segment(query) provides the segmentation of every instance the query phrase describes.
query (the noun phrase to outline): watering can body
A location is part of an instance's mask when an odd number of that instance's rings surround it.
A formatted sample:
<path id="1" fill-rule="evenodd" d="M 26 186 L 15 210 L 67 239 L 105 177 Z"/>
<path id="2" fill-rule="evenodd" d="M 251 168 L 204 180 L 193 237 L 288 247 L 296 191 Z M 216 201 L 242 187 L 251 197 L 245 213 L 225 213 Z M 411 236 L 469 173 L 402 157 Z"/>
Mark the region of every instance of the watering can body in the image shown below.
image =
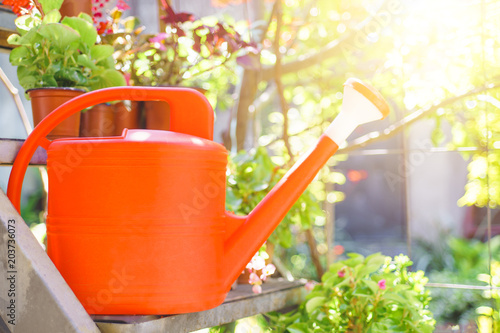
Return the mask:
<path id="1" fill-rule="evenodd" d="M 34 129 L 19 152 L 12 170 L 7 193 L 15 207 L 19 210 L 21 185 L 29 160 L 38 146 L 46 148 L 49 185 L 47 228 L 48 255 L 89 314 L 170 314 L 200 311 L 212 308 L 222 303 L 231 285 L 254 254 L 276 227 L 319 170 L 358 124 L 385 117 L 389 108 L 378 94 L 357 81 L 351 81 L 349 90 L 364 102 L 354 105 L 369 112 L 361 118 L 348 112 L 341 113 L 311 150 L 303 156 L 248 216 L 237 216 L 225 210 L 225 180 L 227 153 L 224 147 L 212 141 L 213 111 L 204 96 L 197 91 L 185 88 L 156 88 L 132 87 L 108 88 L 79 96 L 56 109 Z M 70 115 L 95 104 L 124 99 L 135 100 L 163 100 L 171 105 L 171 131 L 125 130 L 120 137 L 58 139 L 51 142 L 44 138 L 58 123 Z"/>
<path id="2" fill-rule="evenodd" d="M 190 312 L 212 308 L 222 302 L 228 290 L 224 287 L 223 268 L 225 225 L 225 176 L 227 153 L 223 146 L 211 141 L 189 135 L 165 131 L 125 130 L 121 137 L 55 140 L 48 149 L 49 201 L 47 223 L 47 253 L 89 313 L 112 314 L 156 314 Z"/>

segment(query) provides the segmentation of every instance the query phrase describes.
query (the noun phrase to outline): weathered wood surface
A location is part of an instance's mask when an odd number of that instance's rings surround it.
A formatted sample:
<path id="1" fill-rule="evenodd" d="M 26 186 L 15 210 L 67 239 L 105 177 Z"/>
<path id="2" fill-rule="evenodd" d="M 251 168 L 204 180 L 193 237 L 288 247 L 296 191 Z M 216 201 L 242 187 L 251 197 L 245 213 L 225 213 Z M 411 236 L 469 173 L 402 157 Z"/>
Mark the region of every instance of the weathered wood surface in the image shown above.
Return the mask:
<path id="1" fill-rule="evenodd" d="M 14 22 L 17 16 L 11 11 L 9 6 L 4 5 L 0 5 L 0 52 L 9 52 L 14 47 L 8 43 L 7 44 L 7 39 L 10 35 L 16 31 L 16 27 Z"/>
<path id="2" fill-rule="evenodd" d="M 0 165 L 10 165 L 14 163 L 15 158 L 25 140 L 19 139 L 0 139 Z M 39 147 L 36 151 L 31 160 L 30 165 L 45 165 L 46 163 L 47 155 L 45 149 Z"/>
<path id="3" fill-rule="evenodd" d="M 298 304 L 304 300 L 306 293 L 303 280 L 291 282 L 282 280 L 272 280 L 263 284 L 263 294 L 253 294 L 249 285 L 239 285 L 237 289 L 230 291 L 224 303 L 216 308 L 200 312 L 160 317 L 162 316 L 94 316 L 93 318 L 102 333 L 177 333 L 190 332 L 204 328 L 225 324 L 243 318 L 263 313 L 289 308 Z"/>
<path id="4" fill-rule="evenodd" d="M 5 194 L 0 189 L 0 318 L 12 333 L 36 332 L 41 333 L 99 333 L 98 329 L 45 252 L 21 217 L 14 208 Z M 6 327 L 0 326 L 0 332 L 4 332 Z"/>

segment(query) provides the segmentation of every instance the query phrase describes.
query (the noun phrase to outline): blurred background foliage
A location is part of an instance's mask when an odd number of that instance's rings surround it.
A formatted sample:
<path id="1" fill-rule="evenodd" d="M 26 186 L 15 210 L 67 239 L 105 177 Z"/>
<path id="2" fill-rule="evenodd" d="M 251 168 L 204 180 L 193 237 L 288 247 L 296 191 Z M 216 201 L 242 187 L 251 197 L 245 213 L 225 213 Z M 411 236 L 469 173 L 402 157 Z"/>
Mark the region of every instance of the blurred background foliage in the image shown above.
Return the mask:
<path id="1" fill-rule="evenodd" d="M 225 144 L 234 151 L 265 146 L 276 164 L 286 168 L 317 139 L 339 111 L 342 101 L 342 85 L 348 77 L 360 77 L 373 84 L 387 98 L 392 110 L 387 128 L 378 128 L 378 133 L 365 137 L 366 143 L 382 142 L 401 132 L 406 137 L 411 126 L 421 120 L 431 120 L 435 123 L 430 138 L 433 144 L 447 151 L 459 151 L 468 164 L 467 182 L 458 205 L 496 208 L 500 202 L 499 109 L 500 105 L 499 26 L 500 1 L 414 1 L 394 0 L 378 1 L 280 0 L 262 3 L 266 9 L 260 21 L 253 21 L 248 35 L 261 47 L 257 60 L 242 62 L 244 69 L 233 116 L 237 120 L 236 133 Z M 481 242 L 455 239 L 428 247 L 424 243 L 417 245 L 418 263 L 431 274 L 430 281 L 478 285 L 477 276 L 489 266 L 488 246 Z M 459 290 L 434 288 L 436 294 L 433 309 L 441 323 L 466 323 L 477 318 L 477 308 L 484 300 L 481 291 Z M 335 189 L 335 185 L 345 183 L 345 177 L 335 168 L 338 162 L 347 158 L 346 154 L 338 154 L 332 158 L 309 188 L 309 192 L 324 205 L 341 202 L 346 196 Z M 284 255 L 294 259 L 290 269 L 302 276 L 317 277 L 318 273 L 309 271 L 311 256 L 299 240 L 296 246 L 285 251 Z M 323 225 L 314 224 L 317 249 L 327 248 L 318 254 L 326 254 L 333 246 Z M 354 141 L 342 149 L 347 152 L 362 147 Z M 425 257 L 430 251 L 436 258 Z"/>
<path id="2" fill-rule="evenodd" d="M 383 141 L 401 132 L 407 135 L 410 127 L 421 119 L 433 119 L 435 126 L 430 135 L 433 143 L 447 150 L 459 151 L 468 162 L 468 181 L 458 205 L 497 206 L 499 201 L 500 157 L 497 150 L 500 121 L 497 110 L 500 105 L 498 34 L 499 23 L 495 16 L 500 10 L 498 1 L 422 1 L 384 0 L 362 1 L 297 0 L 263 1 L 252 0 L 248 3 L 261 2 L 263 9 L 261 19 L 253 21 L 246 35 L 259 46 L 260 53 L 237 59 L 243 68 L 242 79 L 236 89 L 236 101 L 232 115 L 236 119 L 237 127 L 227 129 L 225 145 L 234 152 L 263 146 L 267 148 L 273 162 L 285 169 L 318 138 L 338 112 L 342 102 L 342 85 L 348 77 L 360 77 L 372 83 L 385 96 L 392 108 L 389 123 L 394 124 L 366 139 L 367 144 Z M 310 194 L 324 204 L 334 204 L 343 200 L 346 196 L 335 189 L 335 185 L 345 183 L 345 177 L 335 169 L 336 163 L 347 158 L 346 154 L 336 154 L 309 188 Z M 321 228 L 315 234 L 319 249 L 332 246 Z M 355 143 L 342 148 L 347 152 L 361 147 Z M 214 1 L 218 5 L 228 5 L 227 1 Z M 230 1 L 230 5 L 242 1 Z"/>
<path id="3" fill-rule="evenodd" d="M 249 134 L 241 135 L 242 139 L 235 143 L 238 148 L 261 145 L 269 147 L 275 155 L 282 158 L 282 163 L 310 147 L 338 112 L 342 99 L 342 84 L 349 77 L 360 77 L 370 82 L 381 91 L 392 107 L 391 121 L 397 125 L 396 131 L 422 118 L 432 118 L 436 122 L 431 141 L 452 150 L 470 148 L 476 149 L 462 154 L 470 161 L 468 183 L 459 205 L 497 206 L 500 199 L 498 188 L 500 173 L 497 151 L 486 151 L 500 146 L 499 135 L 500 121 L 497 110 L 500 105 L 499 82 L 498 21 L 494 21 L 495 13 L 500 12 L 500 3 L 493 1 L 474 2 L 466 1 L 334 1 L 322 0 L 306 1 L 286 0 L 273 2 L 271 11 L 262 22 L 253 22 L 254 30 L 261 31 L 263 25 L 267 28 L 260 41 L 260 61 L 252 66 L 246 66 L 246 71 L 259 72 L 256 82 L 242 82 L 242 87 L 252 84 L 256 86 L 256 93 L 249 106 L 237 111 L 250 113 L 256 124 L 251 127 L 253 142 L 245 141 Z M 279 111 L 280 83 L 286 104 Z M 318 187 L 316 195 L 325 199 L 324 189 Z M 334 182 L 339 178 L 326 176 L 321 179 Z M 336 195 L 330 197 L 333 203 L 344 197 Z M 444 126 L 451 127 L 451 136 L 443 130 Z M 377 141 L 390 137 L 382 135 Z M 261 36 L 253 31 L 252 36 Z"/>

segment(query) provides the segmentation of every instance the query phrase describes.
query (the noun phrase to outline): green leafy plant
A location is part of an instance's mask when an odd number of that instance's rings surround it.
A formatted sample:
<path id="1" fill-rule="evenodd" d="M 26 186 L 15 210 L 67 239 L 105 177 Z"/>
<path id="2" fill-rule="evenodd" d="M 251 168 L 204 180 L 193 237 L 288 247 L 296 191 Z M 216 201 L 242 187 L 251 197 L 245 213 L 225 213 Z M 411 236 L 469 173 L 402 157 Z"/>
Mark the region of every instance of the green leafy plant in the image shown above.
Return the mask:
<path id="1" fill-rule="evenodd" d="M 113 57 L 115 61 L 115 67 L 122 72 L 128 84 L 131 76 L 132 66 L 137 53 L 146 42 L 146 38 L 142 33 L 145 28 L 136 17 L 132 16 L 123 17 L 124 12 L 130 8 L 125 0 L 118 0 L 114 8 L 110 10 L 106 9 L 106 5 L 110 0 L 93 0 L 93 4 L 92 13 L 95 26 L 98 32 L 102 45 L 111 45 L 114 50 Z"/>
<path id="2" fill-rule="evenodd" d="M 428 308 L 430 298 L 429 293 L 424 287 L 427 281 L 423 271 L 413 272 L 408 272 L 408 268 L 412 263 L 407 256 L 401 255 L 392 259 L 377 253 L 364 258 L 361 254 L 349 253 L 348 259 L 334 263 L 324 275 L 321 283 L 316 285 L 307 297 L 305 302 L 300 305 L 299 309 L 286 314 L 272 313 L 266 315 L 270 320 L 270 331 L 295 333 L 302 332 L 412 332 L 419 333 L 432 332 L 435 324 L 432 314 Z"/>
<path id="3" fill-rule="evenodd" d="M 166 1 L 162 1 L 163 8 L 167 15 L 162 18 L 166 25 L 166 30 L 158 34 L 150 36 L 137 54 L 132 74 L 133 85 L 151 86 L 168 85 L 180 85 L 191 80 L 195 77 L 219 67 L 223 67 L 239 50 L 248 49 L 252 46 L 245 42 L 241 36 L 232 25 L 227 24 L 213 17 L 206 17 L 202 19 L 196 19 L 191 13 L 176 13 Z"/>
<path id="4" fill-rule="evenodd" d="M 82 13 L 77 17 L 66 17 L 61 20 L 61 15 L 58 10 L 62 1 L 41 0 L 32 4 L 31 8 L 26 10 L 27 14 L 16 19 L 17 34 L 9 36 L 8 43 L 18 46 L 11 51 L 9 59 L 12 65 L 17 66 L 17 73 L 21 85 L 25 90 L 34 88 L 53 87 L 74 87 L 86 90 L 94 90 L 113 86 L 126 85 L 123 75 L 114 68 L 113 47 L 109 45 L 97 45 L 97 32 L 89 15 Z"/>
<path id="5" fill-rule="evenodd" d="M 245 215 L 249 213 L 265 196 L 282 177 L 287 170 L 274 163 L 264 147 L 259 147 L 249 153 L 243 151 L 235 155 L 230 159 L 229 166 L 230 173 L 227 179 L 226 201 L 227 209 L 236 213 Z M 316 218 L 324 215 L 319 202 L 309 190 L 306 190 L 288 213 L 280 224 L 269 238 L 269 242 L 288 248 L 294 244 L 294 239 L 291 227 L 295 226 L 300 230 L 310 229 Z"/>

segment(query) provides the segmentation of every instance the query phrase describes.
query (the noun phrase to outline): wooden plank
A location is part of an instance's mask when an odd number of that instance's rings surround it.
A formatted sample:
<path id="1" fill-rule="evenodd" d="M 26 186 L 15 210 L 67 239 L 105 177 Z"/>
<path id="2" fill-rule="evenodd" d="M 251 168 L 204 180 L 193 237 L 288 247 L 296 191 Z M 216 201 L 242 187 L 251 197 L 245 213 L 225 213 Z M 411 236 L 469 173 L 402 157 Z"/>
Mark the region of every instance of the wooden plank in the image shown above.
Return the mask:
<path id="1" fill-rule="evenodd" d="M 0 5 L 0 50 L 4 52 L 9 52 L 14 47 L 8 44 L 7 41 L 8 36 L 15 32 L 16 28 L 14 22 L 17 16 L 10 10 L 10 7 L 4 5 Z"/>
<path id="2" fill-rule="evenodd" d="M 6 52 L 8 52 L 14 48 L 14 46 L 13 46 L 8 43 L 7 42 L 7 38 L 13 33 L 12 31 L 4 30 L 0 30 L 0 49 L 1 49 Z"/>
<path id="3" fill-rule="evenodd" d="M 69 332 L 78 333 L 99 333 L 99 330 L 64 280 L 44 250 L 40 245 L 27 225 L 14 208 L 5 194 L 0 189 L 0 245 L 0 303 L 1 307 L 0 318 L 12 333 L 34 332 L 41 333 Z"/>
<path id="4" fill-rule="evenodd" d="M 19 150 L 24 142 L 24 140 L 18 139 L 0 139 L 0 165 L 12 165 Z M 36 151 L 31 160 L 30 165 L 46 165 L 47 154 L 44 148 L 39 147 Z"/>
<path id="5" fill-rule="evenodd" d="M 224 303 L 218 307 L 210 310 L 194 313 L 182 314 L 162 317 L 158 316 L 92 316 L 102 333 L 173 333 L 191 332 L 200 329 L 229 323 L 239 319 L 259 314 L 283 309 L 298 305 L 305 299 L 306 291 L 304 287 L 305 280 L 291 282 L 280 279 L 267 281 L 263 286 L 263 291 L 260 295 L 252 293 L 250 285 L 239 285 L 237 289 L 230 291 Z"/>

